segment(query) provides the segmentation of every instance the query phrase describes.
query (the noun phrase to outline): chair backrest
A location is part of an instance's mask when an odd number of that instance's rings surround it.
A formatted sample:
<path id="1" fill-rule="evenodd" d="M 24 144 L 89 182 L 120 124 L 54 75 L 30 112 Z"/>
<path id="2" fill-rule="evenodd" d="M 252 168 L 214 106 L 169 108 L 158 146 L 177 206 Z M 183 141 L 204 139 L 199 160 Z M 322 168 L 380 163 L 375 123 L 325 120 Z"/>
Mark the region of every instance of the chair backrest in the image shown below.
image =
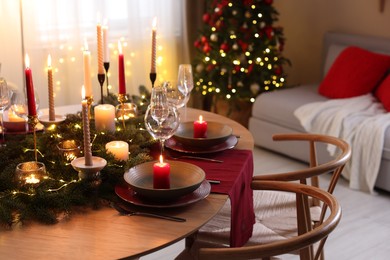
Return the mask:
<path id="1" fill-rule="evenodd" d="M 262 181 L 254 180 L 251 185 L 253 190 L 272 190 L 292 192 L 298 195 L 296 196 L 302 195 L 315 198 L 322 202 L 329 208 L 330 212 L 321 224 L 316 226 L 311 230 L 299 235 L 279 241 L 272 242 L 265 244 L 255 245 L 236 248 L 200 248 L 198 254 L 199 259 L 242 259 L 267 258 L 288 253 L 306 248 L 314 244 L 319 241 L 325 241 L 328 236 L 337 226 L 341 218 L 341 208 L 334 196 L 327 192 L 316 187 L 295 183 L 279 181 Z M 297 206 L 297 211 L 302 210 L 302 208 Z"/>
<path id="2" fill-rule="evenodd" d="M 307 142 L 309 146 L 309 167 L 303 169 L 282 173 L 264 174 L 258 175 L 253 177 L 253 180 L 293 181 L 300 181 L 301 184 L 306 184 L 310 178 L 312 186 L 319 187 L 318 175 L 329 173 L 333 173 L 326 191 L 332 194 L 335 188 L 344 167 L 351 157 L 351 150 L 350 145 L 343 140 L 339 138 L 331 136 L 319 134 L 299 133 L 290 133 L 288 134 L 277 134 L 273 135 L 273 140 L 278 141 L 298 141 Z M 297 198 L 299 206 L 300 204 L 305 209 L 301 215 L 297 217 L 298 227 L 298 233 L 304 233 L 312 228 L 312 217 L 310 213 L 310 205 L 320 206 L 319 201 L 314 199 L 310 201 L 303 196 Z M 318 161 L 316 147 L 319 143 L 327 145 L 333 145 L 338 154 L 332 160 L 319 164 Z M 327 209 L 327 205 L 323 204 L 318 218 L 315 224 L 317 225 L 322 223 L 326 214 Z M 306 253 L 302 251 L 301 256 L 305 254 L 311 254 L 312 248 L 309 248 Z M 320 243 L 319 247 L 322 248 L 325 240 Z"/>

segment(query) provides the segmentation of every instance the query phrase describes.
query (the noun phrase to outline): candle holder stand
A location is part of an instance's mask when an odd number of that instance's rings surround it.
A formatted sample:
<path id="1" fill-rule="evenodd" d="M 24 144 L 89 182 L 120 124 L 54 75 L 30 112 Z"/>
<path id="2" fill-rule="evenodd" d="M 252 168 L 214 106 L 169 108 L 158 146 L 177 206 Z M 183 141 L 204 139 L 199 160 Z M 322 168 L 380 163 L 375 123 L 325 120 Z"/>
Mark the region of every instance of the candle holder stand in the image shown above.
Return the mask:
<path id="1" fill-rule="evenodd" d="M 43 115 L 38 117 L 39 122 L 47 129 L 49 128 L 53 125 L 55 125 L 55 126 L 65 121 L 66 117 L 62 115 L 55 115 L 54 120 L 50 120 L 50 119 L 49 115 Z"/>
<path id="2" fill-rule="evenodd" d="M 33 132 L 34 149 L 34 153 L 35 161 L 37 161 L 37 142 L 36 131 L 36 127 L 39 122 L 39 121 L 36 115 L 32 116 L 28 116 L 28 123 Z"/>
<path id="3" fill-rule="evenodd" d="M 93 182 L 98 186 L 101 182 L 100 171 L 107 165 L 107 161 L 103 158 L 95 156 L 92 156 L 92 164 L 91 166 L 85 165 L 85 157 L 79 157 L 75 159 L 71 162 L 72 167 L 77 171 L 78 171 L 78 175 L 81 180 L 85 180 Z"/>
<path id="4" fill-rule="evenodd" d="M 154 84 L 156 80 L 157 74 L 155 73 L 150 73 L 150 78 L 152 85 L 152 89 L 154 86 Z"/>
<path id="5" fill-rule="evenodd" d="M 127 97 L 126 94 L 118 94 L 118 102 L 119 102 L 121 107 L 123 107 L 125 102 L 127 101 Z M 121 119 L 123 126 L 123 128 L 126 129 L 125 124 L 125 118 L 123 114 L 122 117 L 122 121 Z"/>
<path id="6" fill-rule="evenodd" d="M 104 98 L 103 91 L 103 87 L 105 79 L 105 74 L 99 74 L 97 75 L 100 86 L 101 94 L 101 104 L 105 104 L 104 103 L 103 96 Z"/>
<path id="7" fill-rule="evenodd" d="M 104 66 L 106 78 L 106 86 L 107 96 L 109 96 L 109 84 L 108 73 L 110 65 L 110 63 L 108 62 L 104 62 L 103 64 Z"/>

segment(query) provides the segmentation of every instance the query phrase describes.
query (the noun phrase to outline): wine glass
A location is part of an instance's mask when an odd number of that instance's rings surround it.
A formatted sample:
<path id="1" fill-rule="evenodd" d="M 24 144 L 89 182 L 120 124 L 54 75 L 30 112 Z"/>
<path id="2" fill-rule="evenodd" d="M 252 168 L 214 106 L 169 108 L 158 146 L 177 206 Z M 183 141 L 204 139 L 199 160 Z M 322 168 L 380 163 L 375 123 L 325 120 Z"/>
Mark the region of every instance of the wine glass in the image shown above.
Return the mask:
<path id="1" fill-rule="evenodd" d="M 2 139 L 1 146 L 6 146 L 5 141 L 5 131 L 3 119 L 4 110 L 7 108 L 10 102 L 10 89 L 9 89 L 6 81 L 4 78 L 0 77 L 0 103 L 1 119 Z"/>
<path id="2" fill-rule="evenodd" d="M 187 95 L 187 101 L 188 103 L 192 89 L 194 88 L 193 77 L 192 67 L 191 64 L 181 64 L 179 65 L 178 74 L 178 88 L 181 89 L 186 89 Z M 185 102 L 184 109 L 184 117 L 186 120 L 186 106 L 187 104 Z"/>
<path id="3" fill-rule="evenodd" d="M 27 101 L 25 96 L 24 93 L 18 90 L 14 90 L 11 97 L 11 103 L 10 108 L 11 112 L 15 114 L 16 116 L 24 119 L 26 123 L 25 125 L 25 129 L 27 132 L 28 125 L 27 127 L 28 116 L 28 112 Z"/>
<path id="4" fill-rule="evenodd" d="M 157 86 L 153 87 L 151 95 L 151 101 L 150 105 L 154 107 L 151 111 L 151 115 L 155 121 L 157 121 L 160 125 L 165 119 L 169 113 L 168 108 L 168 104 L 166 87 L 163 85 L 161 86 Z"/>
<path id="5" fill-rule="evenodd" d="M 163 84 L 166 88 L 167 92 L 167 101 L 174 105 L 179 109 L 185 106 L 189 99 L 189 94 L 186 85 L 182 85 L 175 83 L 173 83 L 168 81 L 163 83 Z"/>
<path id="6" fill-rule="evenodd" d="M 146 128 L 148 131 L 154 138 L 159 140 L 161 148 L 160 152 L 161 156 L 163 153 L 165 140 L 169 139 L 176 131 L 180 124 L 180 120 L 176 106 L 170 105 L 172 104 L 167 104 L 165 107 L 166 114 L 162 120 L 159 116 L 156 120 L 155 114 L 159 114 L 161 109 L 152 104 L 147 107 L 144 119 Z M 154 111 L 157 110 L 158 112 Z"/>

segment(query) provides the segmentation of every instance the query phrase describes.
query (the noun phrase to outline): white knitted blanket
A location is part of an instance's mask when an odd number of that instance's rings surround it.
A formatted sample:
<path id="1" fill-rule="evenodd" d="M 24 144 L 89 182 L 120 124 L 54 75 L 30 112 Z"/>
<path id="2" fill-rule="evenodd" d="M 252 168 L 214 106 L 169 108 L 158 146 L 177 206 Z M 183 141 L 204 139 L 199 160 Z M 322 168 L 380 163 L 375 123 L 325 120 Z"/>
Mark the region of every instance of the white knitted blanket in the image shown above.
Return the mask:
<path id="1" fill-rule="evenodd" d="M 379 170 L 382 154 L 385 131 L 390 124 L 390 115 L 371 93 L 366 95 L 343 99 L 332 99 L 327 101 L 310 103 L 297 108 L 294 114 L 299 120 L 301 124 L 307 132 L 324 134 L 338 137 L 346 141 L 351 145 L 352 153 L 351 159 L 343 171 L 343 176 L 350 181 L 350 188 L 371 192 L 372 193 Z M 336 150 L 334 146 L 329 146 L 328 150 L 332 156 Z"/>

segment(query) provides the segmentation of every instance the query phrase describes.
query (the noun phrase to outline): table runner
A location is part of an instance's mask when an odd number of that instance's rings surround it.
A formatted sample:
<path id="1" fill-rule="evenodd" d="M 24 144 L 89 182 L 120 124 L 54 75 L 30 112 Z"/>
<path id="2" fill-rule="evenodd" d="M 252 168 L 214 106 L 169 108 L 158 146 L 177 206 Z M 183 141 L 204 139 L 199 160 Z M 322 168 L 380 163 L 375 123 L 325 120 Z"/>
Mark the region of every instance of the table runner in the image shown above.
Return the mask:
<path id="1" fill-rule="evenodd" d="M 252 151 L 246 150 L 229 150 L 213 155 L 212 158 L 220 160 L 223 160 L 223 163 L 219 163 L 196 160 L 181 160 L 197 165 L 205 171 L 207 179 L 220 180 L 221 184 L 211 184 L 211 192 L 226 194 L 229 196 L 231 203 L 231 222 L 230 245 L 232 247 L 239 247 L 244 245 L 252 235 L 253 226 L 255 222 L 255 217 L 253 205 L 253 192 L 250 186 L 251 184 L 253 173 L 253 155 Z"/>

